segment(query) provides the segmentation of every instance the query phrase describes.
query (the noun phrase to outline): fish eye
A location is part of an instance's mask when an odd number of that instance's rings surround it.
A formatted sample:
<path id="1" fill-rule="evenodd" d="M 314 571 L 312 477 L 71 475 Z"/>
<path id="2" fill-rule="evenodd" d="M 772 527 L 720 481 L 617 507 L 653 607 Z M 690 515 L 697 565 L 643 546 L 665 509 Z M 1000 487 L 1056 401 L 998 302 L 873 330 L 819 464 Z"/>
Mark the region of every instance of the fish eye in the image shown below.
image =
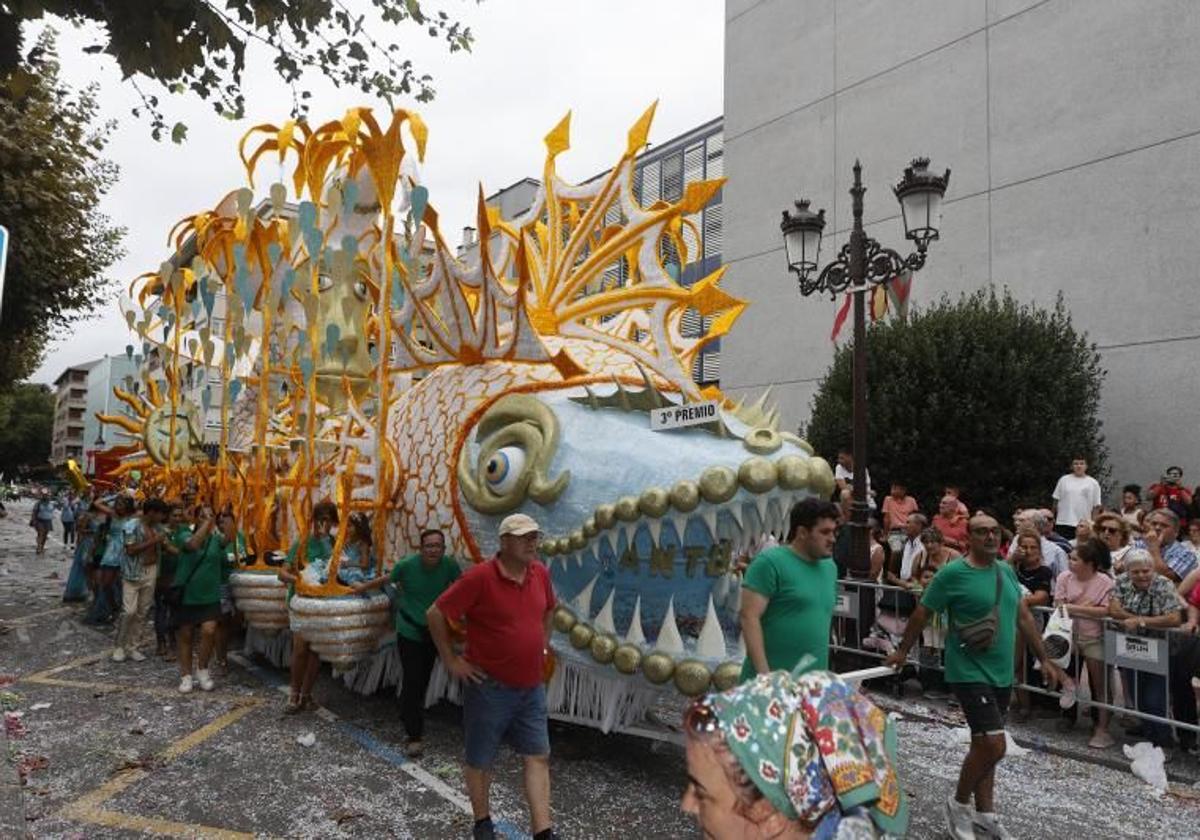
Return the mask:
<path id="1" fill-rule="evenodd" d="M 333 281 L 331 276 L 324 273 L 318 274 L 317 282 L 318 290 L 322 292 L 326 291 L 333 286 Z"/>
<path id="2" fill-rule="evenodd" d="M 355 281 L 354 286 L 354 294 L 361 300 L 367 300 L 368 296 L 368 288 L 366 282 L 360 279 Z"/>
<path id="3" fill-rule="evenodd" d="M 526 455 L 524 449 L 519 446 L 506 446 L 499 449 L 491 455 L 485 466 L 485 479 L 490 489 L 499 494 L 506 494 L 515 488 L 520 477 L 524 471 Z"/>

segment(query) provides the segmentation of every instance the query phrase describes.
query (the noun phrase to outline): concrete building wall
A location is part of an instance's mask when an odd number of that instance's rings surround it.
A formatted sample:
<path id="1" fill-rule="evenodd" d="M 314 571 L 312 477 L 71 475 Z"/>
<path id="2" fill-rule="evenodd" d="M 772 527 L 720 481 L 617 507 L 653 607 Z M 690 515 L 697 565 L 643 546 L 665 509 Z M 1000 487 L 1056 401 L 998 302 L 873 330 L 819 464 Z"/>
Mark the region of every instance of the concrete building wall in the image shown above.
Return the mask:
<path id="1" fill-rule="evenodd" d="M 823 262 L 847 240 L 853 160 L 863 160 L 868 233 L 900 251 L 906 243 L 891 187 L 913 155 L 930 156 L 935 169 L 953 168 L 940 237 L 913 288 L 914 304 L 991 284 L 1010 287 L 1019 299 L 1051 306 L 1060 290 L 1078 325 L 1099 345 L 1107 372 L 1103 410 L 1115 481 L 1149 482 L 1169 463 L 1180 463 L 1190 484 L 1200 480 L 1200 400 L 1194 362 L 1200 347 L 1194 301 L 1200 252 L 1200 50 L 1200 15 L 1188 0 L 911 0 L 902 4 L 883 0 L 730 0 L 726 7 L 725 137 L 727 165 L 724 262 L 729 265 L 726 287 L 753 302 L 722 348 L 722 388 L 735 396 L 774 385 L 789 425 L 806 422 L 812 396 L 833 355 L 829 336 L 835 305 L 827 299 L 800 299 L 786 267 L 779 227 L 780 211 L 802 195 L 828 210 Z"/>

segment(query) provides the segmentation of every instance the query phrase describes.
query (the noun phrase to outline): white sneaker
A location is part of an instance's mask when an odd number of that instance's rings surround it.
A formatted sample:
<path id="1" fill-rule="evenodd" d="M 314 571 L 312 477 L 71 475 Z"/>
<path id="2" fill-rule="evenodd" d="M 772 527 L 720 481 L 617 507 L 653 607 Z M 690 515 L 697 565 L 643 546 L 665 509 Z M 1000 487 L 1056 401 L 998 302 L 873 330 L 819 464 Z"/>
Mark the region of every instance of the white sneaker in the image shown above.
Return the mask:
<path id="1" fill-rule="evenodd" d="M 180 693 L 190 693 L 193 689 L 193 679 L 191 674 L 181 677 L 178 689 Z"/>
<path id="2" fill-rule="evenodd" d="M 976 812 L 975 825 L 981 835 L 989 840 L 1016 840 L 1015 836 L 1002 825 L 995 813 Z"/>
<path id="3" fill-rule="evenodd" d="M 147 657 L 138 649 L 133 649 L 129 654 L 129 659 L 136 662 L 140 662 L 145 661 Z"/>
<path id="4" fill-rule="evenodd" d="M 111 656 L 112 661 L 117 662 L 124 662 L 126 659 L 126 653 L 124 649 L 120 647 L 115 647 Z"/>
<path id="5" fill-rule="evenodd" d="M 974 810 L 971 806 L 958 803 L 952 794 L 948 799 L 945 807 L 948 835 L 953 840 L 975 840 L 974 824 L 976 815 Z"/>
<path id="6" fill-rule="evenodd" d="M 200 669 L 197 671 L 196 678 L 197 682 L 201 690 L 208 692 L 213 690 L 214 684 L 207 669 Z"/>

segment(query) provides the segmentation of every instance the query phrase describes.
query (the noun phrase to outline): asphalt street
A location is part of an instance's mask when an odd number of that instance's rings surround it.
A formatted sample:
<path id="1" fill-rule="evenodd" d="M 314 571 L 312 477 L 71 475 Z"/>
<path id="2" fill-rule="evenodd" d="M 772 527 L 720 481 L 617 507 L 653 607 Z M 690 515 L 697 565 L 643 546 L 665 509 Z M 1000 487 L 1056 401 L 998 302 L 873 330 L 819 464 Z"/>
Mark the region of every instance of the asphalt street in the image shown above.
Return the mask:
<path id="1" fill-rule="evenodd" d="M 285 671 L 239 655 L 211 693 L 178 694 L 174 666 L 152 657 L 143 663 L 111 663 L 112 635 L 80 624 L 81 608 L 60 603 L 70 557 L 55 534 L 45 557 L 35 557 L 27 505 L 17 503 L 0 522 L 0 702 L 5 710 L 6 766 L 0 780 L 0 835 L 46 838 L 209 837 L 339 838 L 343 837 L 462 838 L 470 836 L 470 819 L 461 778 L 463 746 L 458 708 L 446 704 L 431 710 L 426 755 L 418 762 L 406 762 L 394 696 L 357 696 L 325 674 L 315 692 L 322 711 L 294 717 L 283 716 Z M 1065 749 L 1038 749 L 1004 762 L 998 775 L 999 810 L 1019 838 L 1099 838 L 1200 837 L 1200 789 L 1184 777 L 1158 800 L 1112 755 L 1106 765 L 1078 759 L 1068 743 Z M 671 743 L 597 732 L 564 724 L 551 725 L 554 819 L 565 838 L 692 838 L 700 834 L 678 807 L 685 773 L 682 749 Z M 912 838 L 942 837 L 941 809 L 965 750 L 953 727 L 961 720 L 937 706 L 887 702 L 900 716 L 902 781 L 912 801 Z M 528 837 L 518 761 L 509 754 L 497 770 L 493 809 L 508 837 Z"/>

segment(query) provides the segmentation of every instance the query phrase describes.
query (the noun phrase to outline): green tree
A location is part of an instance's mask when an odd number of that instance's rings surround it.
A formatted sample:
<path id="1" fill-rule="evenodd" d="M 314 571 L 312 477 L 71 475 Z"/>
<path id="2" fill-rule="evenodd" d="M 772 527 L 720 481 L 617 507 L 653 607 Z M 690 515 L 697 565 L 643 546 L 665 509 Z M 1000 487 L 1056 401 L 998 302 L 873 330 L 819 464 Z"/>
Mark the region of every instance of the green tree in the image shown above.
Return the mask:
<path id="1" fill-rule="evenodd" d="M 474 40 L 471 30 L 442 11 L 426 11 L 429 4 L 414 0 L 370 0 L 376 22 L 348 8 L 348 0 L 182 0 L 149 3 L 144 0 L 0 0 L 0 81 L 16 96 L 33 82 L 28 69 L 21 66 L 22 25 L 50 14 L 77 24 L 89 24 L 102 31 L 97 42 L 85 51 L 111 55 L 142 98 L 142 106 L 133 113 L 149 118 L 154 139 L 167 136 L 167 121 L 156 96 L 143 93 L 137 79 L 151 79 L 174 93 L 189 92 L 212 104 L 218 113 L 233 119 L 244 117 L 245 105 L 242 87 L 247 55 L 257 50 L 271 57 L 276 74 L 292 88 L 294 117 L 304 117 L 310 96 L 305 77 L 312 72 L 342 86 L 374 94 L 391 104 L 400 96 L 414 95 L 419 102 L 433 99 L 432 77 L 416 68 L 399 44 L 373 30 L 409 26 L 446 43 L 450 52 L 469 50 Z M 188 127 L 177 121 L 168 133 L 175 142 L 183 142 Z"/>
<path id="2" fill-rule="evenodd" d="M 989 288 L 913 311 L 908 321 L 879 322 L 867 333 L 869 426 L 868 465 L 881 493 L 892 478 L 904 481 L 926 510 L 936 509 L 936 498 L 946 484 L 959 484 L 972 506 L 989 506 L 1005 517 L 1017 506 L 1048 505 L 1053 487 L 1077 452 L 1088 458 L 1091 473 L 1103 482 L 1107 476 L 1107 450 L 1098 416 L 1104 373 L 1095 346 L 1076 330 L 1060 296 L 1052 311 L 1018 303 L 1006 289 L 1001 296 Z M 852 347 L 841 346 L 815 397 L 807 437 L 818 451 L 832 456 L 851 436 Z"/>
<path id="3" fill-rule="evenodd" d="M 49 386 L 23 382 L 7 393 L 0 393 L 0 472 L 10 478 L 25 469 L 44 466 L 50 458 L 54 405 L 54 395 Z"/>
<path id="4" fill-rule="evenodd" d="M 108 302 L 109 283 L 102 275 L 124 253 L 120 245 L 125 233 L 96 208 L 117 177 L 117 167 L 102 156 L 112 124 L 97 121 L 96 88 L 73 92 L 60 82 L 53 32 L 39 38 L 37 62 L 28 66 L 35 80 L 19 101 L 0 95 L 0 221 L 10 230 L 10 241 L 0 320 L 0 393 L 31 374 L 39 365 L 47 339 Z"/>

